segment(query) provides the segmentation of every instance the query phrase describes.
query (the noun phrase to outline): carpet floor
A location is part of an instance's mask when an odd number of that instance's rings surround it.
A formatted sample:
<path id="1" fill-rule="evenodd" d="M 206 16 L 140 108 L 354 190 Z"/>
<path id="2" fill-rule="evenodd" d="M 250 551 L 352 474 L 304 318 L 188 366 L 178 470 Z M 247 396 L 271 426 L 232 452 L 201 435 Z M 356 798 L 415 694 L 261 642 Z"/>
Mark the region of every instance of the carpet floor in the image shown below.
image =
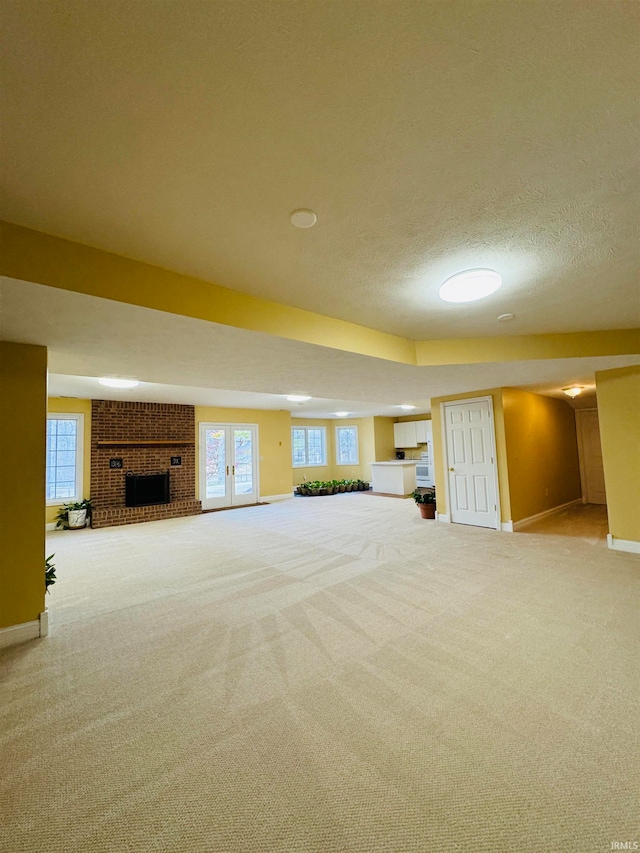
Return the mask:
<path id="1" fill-rule="evenodd" d="M 0 657 L 1 718 L 0 849 L 5 853 L 458 853 L 605 853 L 616 842 L 638 842 L 637 683 L 639 558 L 566 536 L 511 534 L 422 520 L 412 502 L 358 494 L 309 499 L 140 525 L 49 534 L 47 552 L 55 552 L 58 580 L 49 597 L 51 636 L 7 650 Z"/>

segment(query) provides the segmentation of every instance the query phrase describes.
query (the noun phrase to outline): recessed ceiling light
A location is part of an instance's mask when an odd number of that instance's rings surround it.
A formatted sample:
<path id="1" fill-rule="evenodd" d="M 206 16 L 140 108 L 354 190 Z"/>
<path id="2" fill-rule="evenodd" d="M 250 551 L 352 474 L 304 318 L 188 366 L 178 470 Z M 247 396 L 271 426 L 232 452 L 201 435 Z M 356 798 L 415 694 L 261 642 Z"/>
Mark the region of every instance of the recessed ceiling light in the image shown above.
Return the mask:
<path id="1" fill-rule="evenodd" d="M 290 221 L 295 227 L 304 229 L 312 227 L 316 223 L 317 219 L 315 212 L 309 209 L 296 209 L 290 213 Z"/>
<path id="2" fill-rule="evenodd" d="M 457 303 L 471 302 L 486 297 L 498 290 L 502 283 L 502 278 L 500 274 L 492 270 L 486 269 L 474 269 L 458 273 L 446 280 L 439 290 L 439 296 L 444 301 Z"/>
<path id="3" fill-rule="evenodd" d="M 99 383 L 105 386 L 124 389 L 136 387 L 139 383 L 137 380 L 129 379 L 124 379 L 108 377 L 99 378 Z"/>
<path id="4" fill-rule="evenodd" d="M 285 398 L 291 402 L 304 402 L 310 400 L 312 396 L 300 395 L 289 395 Z"/>
<path id="5" fill-rule="evenodd" d="M 580 395 L 584 389 L 584 386 L 579 386 L 575 385 L 570 387 L 562 389 L 564 394 L 571 398 L 574 398 Z"/>
<path id="6" fill-rule="evenodd" d="M 511 313 L 506 313 L 498 316 L 497 320 L 499 321 L 497 322 L 507 322 L 512 320 L 515 318 L 515 314 Z"/>
<path id="7" fill-rule="evenodd" d="M 349 412 L 335 412 L 335 416 L 338 417 L 344 417 L 348 416 Z"/>
<path id="8" fill-rule="evenodd" d="M 398 407 L 404 410 L 412 410 L 416 408 L 416 406 L 415 405 L 407 404 L 402 404 Z"/>

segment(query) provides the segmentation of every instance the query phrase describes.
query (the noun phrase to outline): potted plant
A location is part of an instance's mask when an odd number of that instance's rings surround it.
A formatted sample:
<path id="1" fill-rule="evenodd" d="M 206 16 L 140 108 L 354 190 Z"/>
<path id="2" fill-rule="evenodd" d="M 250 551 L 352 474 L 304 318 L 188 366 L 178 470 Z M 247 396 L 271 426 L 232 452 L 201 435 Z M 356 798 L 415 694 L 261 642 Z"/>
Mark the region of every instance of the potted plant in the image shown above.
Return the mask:
<path id="1" fill-rule="evenodd" d="M 429 519 L 435 519 L 436 501 L 435 488 L 424 492 L 418 489 L 417 489 L 411 494 L 420 511 L 422 518 Z"/>
<path id="2" fill-rule="evenodd" d="M 85 528 L 88 519 L 90 521 L 92 507 L 90 499 L 83 499 L 83 500 L 62 505 L 59 510 L 57 517 L 56 528 L 62 527 L 64 529 L 74 529 Z"/>

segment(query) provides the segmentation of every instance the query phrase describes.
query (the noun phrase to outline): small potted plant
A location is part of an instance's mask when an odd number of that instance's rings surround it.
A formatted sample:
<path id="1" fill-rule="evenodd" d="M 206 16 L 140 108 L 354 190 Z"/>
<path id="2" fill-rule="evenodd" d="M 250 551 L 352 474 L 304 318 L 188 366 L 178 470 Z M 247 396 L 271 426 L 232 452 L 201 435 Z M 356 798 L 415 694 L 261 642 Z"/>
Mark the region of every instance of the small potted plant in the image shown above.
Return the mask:
<path id="1" fill-rule="evenodd" d="M 90 499 L 83 499 L 83 500 L 66 504 L 60 507 L 57 518 L 56 528 L 62 527 L 64 529 L 75 529 L 84 528 L 87 522 L 91 517 L 92 504 Z"/>
<path id="2" fill-rule="evenodd" d="M 420 511 L 422 518 L 429 519 L 435 519 L 436 501 L 435 488 L 424 492 L 418 489 L 417 489 L 411 494 Z"/>

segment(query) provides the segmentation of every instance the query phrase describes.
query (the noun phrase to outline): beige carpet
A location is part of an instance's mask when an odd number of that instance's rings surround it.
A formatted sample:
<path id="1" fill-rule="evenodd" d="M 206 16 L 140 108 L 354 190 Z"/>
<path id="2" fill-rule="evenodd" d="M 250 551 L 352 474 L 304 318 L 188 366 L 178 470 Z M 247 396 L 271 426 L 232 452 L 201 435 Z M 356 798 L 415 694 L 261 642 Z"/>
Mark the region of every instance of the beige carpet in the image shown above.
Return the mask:
<path id="1" fill-rule="evenodd" d="M 639 559 L 564 536 L 506 534 L 421 520 L 413 502 L 357 495 L 317 498 L 127 527 L 51 534 L 48 549 L 55 552 L 59 580 L 50 597 L 52 636 L 6 651 L 0 660 L 2 699 L 0 849 L 12 853 L 120 853 L 158 851 L 177 853 L 500 853 L 604 853 L 615 842 L 639 840 L 634 808 L 639 776 L 633 734 L 637 719 L 637 618 Z"/>

